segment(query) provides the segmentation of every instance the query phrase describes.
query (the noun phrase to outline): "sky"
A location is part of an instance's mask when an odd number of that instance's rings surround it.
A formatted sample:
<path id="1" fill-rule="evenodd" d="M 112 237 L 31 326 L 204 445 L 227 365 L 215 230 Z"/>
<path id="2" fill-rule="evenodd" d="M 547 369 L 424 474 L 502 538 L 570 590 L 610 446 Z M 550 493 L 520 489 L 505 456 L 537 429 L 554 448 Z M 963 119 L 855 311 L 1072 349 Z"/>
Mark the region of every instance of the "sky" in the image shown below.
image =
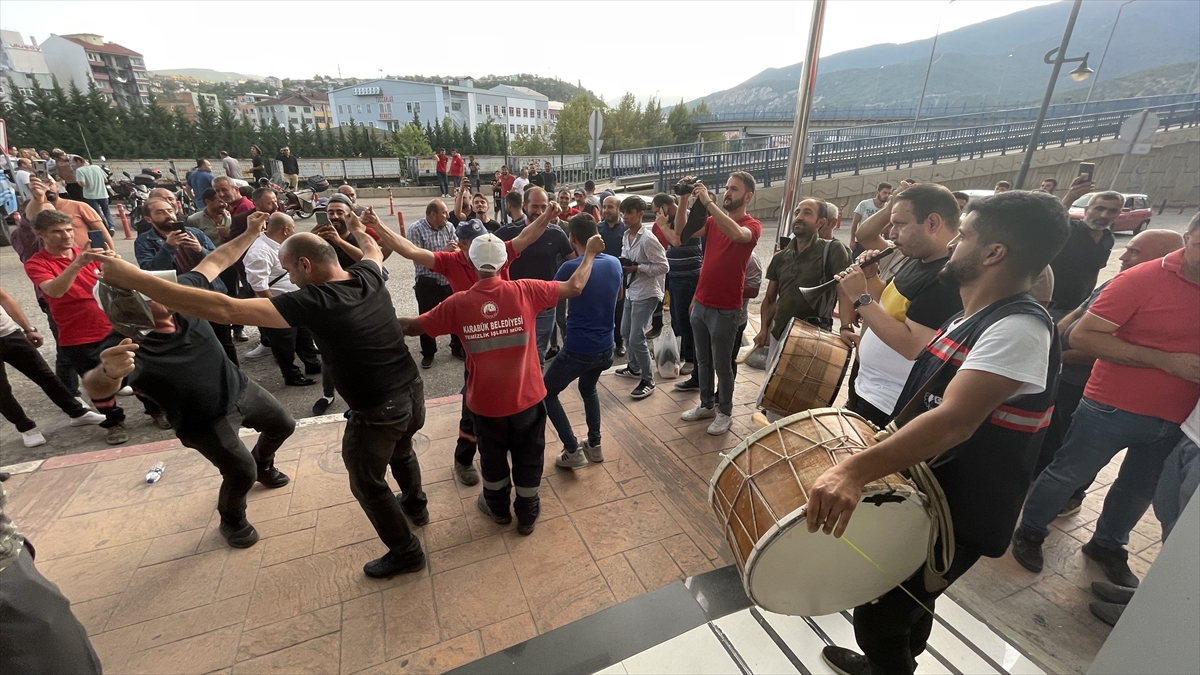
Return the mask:
<path id="1" fill-rule="evenodd" d="M 200 68 L 286 78 L 304 78 L 319 74 L 363 78 L 412 75 L 471 76 L 525 72 L 581 84 L 611 102 L 630 90 L 642 101 L 656 94 L 667 106 L 735 86 L 767 68 L 786 66 L 804 60 L 812 3 L 805 1 L 776 1 L 534 2 L 325 2 L 242 0 L 236 2 L 175 0 L 165 3 L 100 1 L 64 2 L 4 0 L 0 27 L 42 41 L 51 34 L 94 33 L 145 55 L 147 69 Z M 945 32 L 1054 1 L 1043 0 L 829 0 L 820 55 L 825 56 L 878 43 L 901 43 L 933 37 L 939 26 Z M 763 31 L 782 26 L 791 29 L 767 37 Z"/>

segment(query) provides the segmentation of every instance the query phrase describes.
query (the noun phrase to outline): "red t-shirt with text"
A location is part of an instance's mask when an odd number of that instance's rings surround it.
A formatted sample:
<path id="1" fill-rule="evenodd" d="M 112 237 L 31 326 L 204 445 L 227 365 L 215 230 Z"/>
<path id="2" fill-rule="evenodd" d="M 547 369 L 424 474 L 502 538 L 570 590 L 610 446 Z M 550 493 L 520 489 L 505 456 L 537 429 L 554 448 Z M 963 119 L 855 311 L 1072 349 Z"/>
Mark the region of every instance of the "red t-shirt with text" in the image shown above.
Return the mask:
<path id="1" fill-rule="evenodd" d="M 469 290 L 478 280 L 478 275 L 474 265 L 470 260 L 465 249 L 461 249 L 455 252 L 443 251 L 434 251 L 435 263 L 431 270 L 436 273 L 446 278 L 454 293 Z M 504 281 L 509 279 L 509 268 L 513 260 L 519 257 L 511 242 L 507 241 L 505 245 L 508 258 L 499 275 Z"/>
<path id="2" fill-rule="evenodd" d="M 425 333 L 432 336 L 454 333 L 466 347 L 469 376 L 465 403 L 474 414 L 497 418 L 516 414 L 542 401 L 546 394 L 536 343 L 535 327 L 537 314 L 558 304 L 559 287 L 557 282 L 528 279 L 513 281 L 492 277 L 479 281 L 468 290 L 454 294 L 430 311 L 420 316 L 419 321 Z"/>
<path id="3" fill-rule="evenodd" d="M 506 196 L 511 189 L 516 180 L 516 176 L 512 174 L 502 174 L 500 179 L 501 183 L 501 195 L 502 197 Z"/>
<path id="4" fill-rule="evenodd" d="M 436 172 L 441 173 L 446 172 L 447 168 L 447 164 L 449 160 L 449 156 L 442 154 L 437 154 Z"/>
<path id="5" fill-rule="evenodd" d="M 43 294 L 59 331 L 57 343 L 61 346 L 76 346 L 101 341 L 111 332 L 111 324 L 95 299 L 93 292 L 101 266 L 99 262 L 91 262 L 83 268 L 65 294 L 57 299 Z M 80 253 L 80 249 L 72 248 L 69 258 L 52 255 L 43 250 L 38 251 L 24 263 L 26 274 L 36 287 L 61 275 L 64 271 Z"/>
<path id="6" fill-rule="evenodd" d="M 1182 270 L 1182 250 L 1178 250 L 1163 258 L 1145 262 L 1121 273 L 1105 287 L 1088 312 L 1118 326 L 1112 335 L 1127 343 L 1171 353 L 1200 354 L 1200 286 L 1186 278 Z M 1180 424 L 1186 420 L 1200 397 L 1200 385 L 1157 369 L 1128 366 L 1097 359 L 1083 394 L 1089 399 L 1136 414 L 1149 416 Z"/>
<path id="7" fill-rule="evenodd" d="M 748 214 L 736 222 L 753 233 L 749 243 L 736 243 L 725 234 L 710 215 L 704 227 L 706 246 L 694 300 L 710 308 L 739 311 L 743 303 L 743 289 L 745 278 L 745 269 L 761 234 L 762 223 Z"/>

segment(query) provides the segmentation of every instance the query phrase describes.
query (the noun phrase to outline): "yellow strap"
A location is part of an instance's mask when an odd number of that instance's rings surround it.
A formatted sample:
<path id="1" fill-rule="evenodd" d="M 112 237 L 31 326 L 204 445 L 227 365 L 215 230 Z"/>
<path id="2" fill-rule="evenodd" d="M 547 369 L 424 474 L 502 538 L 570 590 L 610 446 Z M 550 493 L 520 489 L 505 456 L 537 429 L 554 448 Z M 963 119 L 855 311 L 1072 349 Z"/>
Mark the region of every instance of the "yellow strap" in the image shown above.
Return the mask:
<path id="1" fill-rule="evenodd" d="M 840 539 L 875 567 L 885 579 L 900 589 L 917 603 L 922 608 L 926 610 L 931 616 L 935 616 L 934 612 L 917 598 L 905 587 L 901 583 L 897 581 L 858 547 L 843 535 Z"/>

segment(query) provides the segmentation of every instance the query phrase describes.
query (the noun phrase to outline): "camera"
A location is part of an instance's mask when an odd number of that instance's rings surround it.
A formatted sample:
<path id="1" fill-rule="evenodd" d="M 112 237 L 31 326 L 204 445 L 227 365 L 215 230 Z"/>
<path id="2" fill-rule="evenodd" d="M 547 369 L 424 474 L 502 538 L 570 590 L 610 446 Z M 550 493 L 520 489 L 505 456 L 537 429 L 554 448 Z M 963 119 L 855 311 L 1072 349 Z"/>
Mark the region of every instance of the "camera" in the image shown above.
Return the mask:
<path id="1" fill-rule="evenodd" d="M 680 196 L 692 194 L 696 186 L 698 181 L 694 180 L 682 179 L 672 188 L 675 194 Z"/>

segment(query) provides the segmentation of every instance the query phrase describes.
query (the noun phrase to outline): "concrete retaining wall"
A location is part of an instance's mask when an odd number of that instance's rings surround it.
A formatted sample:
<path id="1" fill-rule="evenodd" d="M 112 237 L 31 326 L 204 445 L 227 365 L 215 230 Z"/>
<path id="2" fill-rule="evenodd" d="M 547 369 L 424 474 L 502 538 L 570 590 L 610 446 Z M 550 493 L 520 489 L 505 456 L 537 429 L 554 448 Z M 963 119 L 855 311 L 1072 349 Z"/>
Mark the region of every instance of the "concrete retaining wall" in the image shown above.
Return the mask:
<path id="1" fill-rule="evenodd" d="M 849 212 L 862 200 L 873 196 L 875 185 L 884 181 L 897 185 L 901 179 L 909 178 L 922 182 L 937 182 L 952 190 L 990 189 L 1000 180 L 1015 181 L 1024 153 L 1019 153 L 880 172 L 811 181 L 806 178 L 799 192 L 806 196 L 816 196 L 833 202 L 841 208 L 844 220 L 850 218 Z M 1155 135 L 1153 148 L 1147 156 L 1130 156 L 1115 187 L 1118 191 L 1148 194 L 1156 209 L 1165 199 L 1169 208 L 1200 205 L 1200 128 L 1193 127 L 1162 132 Z M 1035 152 L 1025 186 L 1036 188 L 1045 177 L 1058 179 L 1060 196 L 1077 174 L 1079 162 L 1095 162 L 1097 185 L 1106 190 L 1111 183 L 1121 158 L 1108 153 L 1112 141 L 1051 148 Z M 778 183 L 770 188 L 760 189 L 755 196 L 752 214 L 772 226 L 778 223 L 784 184 Z"/>

